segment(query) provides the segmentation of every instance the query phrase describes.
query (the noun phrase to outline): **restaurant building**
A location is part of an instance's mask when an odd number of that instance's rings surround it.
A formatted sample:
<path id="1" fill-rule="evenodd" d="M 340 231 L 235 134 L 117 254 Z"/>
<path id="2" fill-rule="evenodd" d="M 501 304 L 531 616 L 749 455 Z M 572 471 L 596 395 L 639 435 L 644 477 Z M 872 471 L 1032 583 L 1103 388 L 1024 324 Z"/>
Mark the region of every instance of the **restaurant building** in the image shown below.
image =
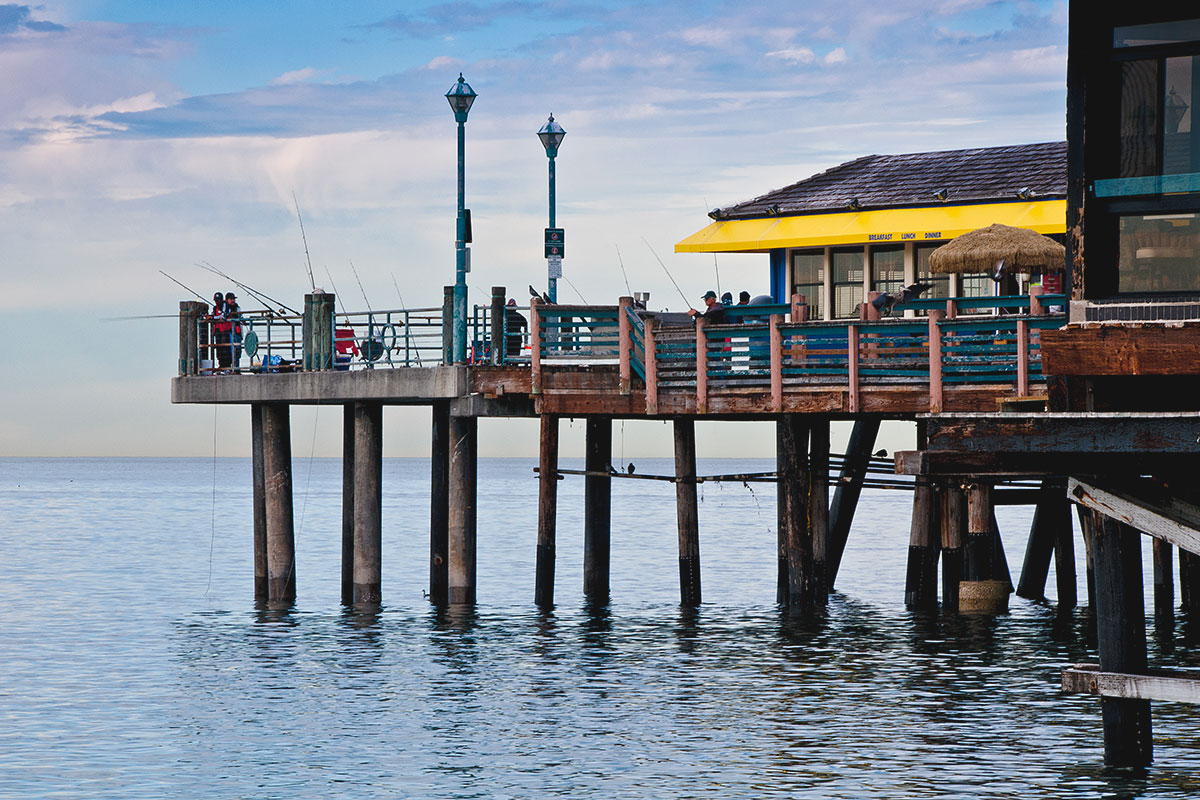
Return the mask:
<path id="1" fill-rule="evenodd" d="M 1067 143 L 1044 143 L 895 155 L 871 155 L 858 158 L 757 198 L 710 212 L 711 224 L 674 246 L 679 253 L 767 253 L 770 260 L 770 293 L 776 302 L 787 302 L 793 292 L 805 295 L 812 319 L 857 318 L 859 305 L 871 291 L 892 292 L 917 280 L 934 284 L 926 297 L 983 296 L 997 292 L 996 283 L 987 275 L 931 275 L 927 266 L 930 252 L 958 235 L 996 223 L 1031 229 L 1061 240 L 1066 230 Z"/>

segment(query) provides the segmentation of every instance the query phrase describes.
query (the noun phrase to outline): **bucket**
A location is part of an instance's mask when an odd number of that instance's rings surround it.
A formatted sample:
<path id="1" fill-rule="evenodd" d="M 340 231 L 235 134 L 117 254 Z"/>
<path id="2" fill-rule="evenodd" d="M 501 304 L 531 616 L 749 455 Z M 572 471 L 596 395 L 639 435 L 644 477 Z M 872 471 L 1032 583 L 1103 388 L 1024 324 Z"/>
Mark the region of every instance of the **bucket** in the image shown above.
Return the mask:
<path id="1" fill-rule="evenodd" d="M 990 615 L 1007 613 L 1010 590 L 1008 582 L 999 580 L 985 580 L 983 581 L 962 581 L 959 585 L 959 612 L 963 614 L 979 614 Z"/>

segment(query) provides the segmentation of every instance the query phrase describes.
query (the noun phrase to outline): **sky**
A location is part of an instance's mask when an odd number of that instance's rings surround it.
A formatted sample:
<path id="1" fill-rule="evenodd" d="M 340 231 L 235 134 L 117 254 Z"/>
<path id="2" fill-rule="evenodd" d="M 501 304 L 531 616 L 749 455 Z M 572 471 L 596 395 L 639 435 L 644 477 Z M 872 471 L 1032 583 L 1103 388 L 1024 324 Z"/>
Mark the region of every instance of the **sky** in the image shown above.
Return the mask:
<path id="1" fill-rule="evenodd" d="M 1060 140 L 1065 136 L 1066 3 L 1056 2 L 797 0 L 651 2 L 315 2 L 81 0 L 0 7 L 0 337 L 9 344 L 0 356 L 0 456 L 241 456 L 249 453 L 248 410 L 170 405 L 168 385 L 177 365 L 177 323 L 171 317 L 113 322 L 113 317 L 172 315 L 187 296 L 160 269 L 205 295 L 231 288 L 194 265 L 205 260 L 259 290 L 297 306 L 309 285 L 292 194 L 302 209 L 317 284 L 336 284 L 351 310 L 365 306 L 348 265 L 352 259 L 372 307 L 399 307 L 393 273 L 411 306 L 436 306 L 454 271 L 455 123 L 444 96 L 461 71 L 479 95 L 467 123 L 467 202 L 473 217 L 471 300 L 486 304 L 489 287 L 545 284 L 546 156 L 534 134 L 551 112 L 568 132 L 557 160 L 558 220 L 569 240 L 560 299 L 610 303 L 626 291 L 617 263 L 618 247 L 634 291 L 651 291 L 651 306 L 681 309 L 683 302 L 654 257 L 659 255 L 690 297 L 716 287 L 712 256 L 672 253 L 674 243 L 707 225 L 706 211 L 757 196 L 858 156 Z M 710 423 L 698 430 L 699 455 L 771 456 L 774 429 L 755 423 Z M 296 453 L 335 456 L 340 452 L 340 413 L 296 408 L 292 425 Z M 428 454 L 428 412 L 389 408 L 384 422 L 386 456 Z M 480 455 L 535 455 L 536 427 L 527 421 L 486 421 L 481 426 Z M 767 291 L 767 256 L 722 255 L 716 266 L 724 289 Z M 670 456 L 669 426 L 629 422 L 629 455 Z M 581 423 L 564 431 L 564 454 L 581 452 Z M 896 427 L 895 447 L 909 434 Z"/>

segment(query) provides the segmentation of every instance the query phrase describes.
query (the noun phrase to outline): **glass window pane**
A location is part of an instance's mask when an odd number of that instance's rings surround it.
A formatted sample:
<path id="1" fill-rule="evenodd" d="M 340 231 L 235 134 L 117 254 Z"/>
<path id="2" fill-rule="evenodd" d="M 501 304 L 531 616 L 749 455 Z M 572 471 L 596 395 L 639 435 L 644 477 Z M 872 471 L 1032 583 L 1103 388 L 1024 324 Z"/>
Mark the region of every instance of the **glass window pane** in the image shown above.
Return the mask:
<path id="1" fill-rule="evenodd" d="M 1197 246 L 1200 242 L 1200 226 L 1195 213 L 1141 216 L 1124 216 L 1120 218 L 1119 249 L 1119 292 L 1190 292 L 1200 290 L 1200 256 L 1197 252 Z"/>
<path id="2" fill-rule="evenodd" d="M 1120 123 L 1120 177 L 1136 177 L 1160 174 L 1157 153 L 1157 142 L 1159 129 L 1158 110 L 1158 60 L 1140 60 L 1122 63 Z"/>
<path id="3" fill-rule="evenodd" d="M 1113 35 L 1113 48 L 1119 48 L 1169 44 L 1200 41 L 1200 19 L 1193 19 L 1115 27 Z"/>
<path id="4" fill-rule="evenodd" d="M 962 297 L 990 297 L 996 295 L 996 282 L 992 280 L 990 276 L 985 273 L 978 274 L 963 274 L 961 277 Z"/>
<path id="5" fill-rule="evenodd" d="M 904 288 L 904 247 L 902 246 L 884 248 L 880 247 L 872 248 L 871 252 L 872 272 L 872 290 L 887 293 L 897 293 Z"/>
<path id="6" fill-rule="evenodd" d="M 793 293 L 803 295 L 808 303 L 810 319 L 822 319 L 824 315 L 823 305 L 824 273 L 824 251 L 814 251 L 795 253 L 793 257 Z"/>
<path id="7" fill-rule="evenodd" d="M 1200 57 L 1183 57 L 1165 59 L 1165 79 L 1163 87 L 1163 174 L 1184 174 L 1200 171 L 1199 137 L 1193 135 L 1193 110 L 1197 98 L 1195 92 L 1200 89 Z"/>
<path id="8" fill-rule="evenodd" d="M 864 253 L 862 249 L 835 250 L 832 254 L 833 288 L 833 318 L 855 318 L 859 317 L 858 306 L 863 300 L 863 265 Z"/>
<path id="9" fill-rule="evenodd" d="M 915 253 L 917 272 L 917 278 L 919 282 L 932 284 L 932 288 L 927 291 L 921 296 L 927 298 L 945 298 L 950 296 L 950 275 L 943 273 L 934 275 L 929 270 L 929 258 L 932 252 L 942 245 L 934 245 L 916 246 Z"/>

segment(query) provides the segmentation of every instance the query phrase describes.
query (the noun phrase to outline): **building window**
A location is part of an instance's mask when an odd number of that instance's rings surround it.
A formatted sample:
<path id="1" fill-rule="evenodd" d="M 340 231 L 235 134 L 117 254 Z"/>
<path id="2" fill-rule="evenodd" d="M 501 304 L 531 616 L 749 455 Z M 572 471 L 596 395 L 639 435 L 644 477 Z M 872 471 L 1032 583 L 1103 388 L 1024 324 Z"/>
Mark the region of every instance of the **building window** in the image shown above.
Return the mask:
<path id="1" fill-rule="evenodd" d="M 1120 142 L 1118 174 L 1120 178 L 1140 178 L 1167 175 L 1188 175 L 1200 172 L 1200 136 L 1193 135 L 1193 110 L 1200 97 L 1200 57 L 1182 56 L 1162 59 L 1131 60 L 1121 63 Z M 1108 194 L 1155 194 L 1165 191 L 1196 191 L 1195 185 L 1150 183 L 1132 182 L 1108 190 Z"/>
<path id="2" fill-rule="evenodd" d="M 996 294 L 996 284 L 987 273 L 980 273 L 976 274 L 961 274 L 961 295 L 965 297 L 989 297 Z"/>
<path id="3" fill-rule="evenodd" d="M 932 245 L 915 245 L 916 277 L 918 282 L 933 284 L 921 297 L 928 298 L 950 298 L 950 275 L 945 273 L 936 274 L 930 273 L 929 258 L 932 252 L 938 248 L 942 243 Z"/>
<path id="4" fill-rule="evenodd" d="M 832 254 L 833 300 L 833 317 L 839 319 L 859 317 L 858 305 L 863 301 L 863 265 L 864 253 L 862 249 L 851 249 L 849 250 L 834 250 Z"/>
<path id="5" fill-rule="evenodd" d="M 872 247 L 871 252 L 872 290 L 884 293 L 897 294 L 905 287 L 904 274 L 904 245 L 888 247 Z"/>
<path id="6" fill-rule="evenodd" d="M 809 319 L 823 319 L 824 271 L 824 250 L 809 251 L 793 253 L 793 293 L 804 295 L 809 307 Z"/>
<path id="7" fill-rule="evenodd" d="M 1119 291 L 1123 293 L 1150 292 L 1189 292 L 1200 291 L 1200 253 L 1196 250 L 1200 242 L 1200 224 L 1195 213 L 1123 216 L 1119 219 Z"/>

